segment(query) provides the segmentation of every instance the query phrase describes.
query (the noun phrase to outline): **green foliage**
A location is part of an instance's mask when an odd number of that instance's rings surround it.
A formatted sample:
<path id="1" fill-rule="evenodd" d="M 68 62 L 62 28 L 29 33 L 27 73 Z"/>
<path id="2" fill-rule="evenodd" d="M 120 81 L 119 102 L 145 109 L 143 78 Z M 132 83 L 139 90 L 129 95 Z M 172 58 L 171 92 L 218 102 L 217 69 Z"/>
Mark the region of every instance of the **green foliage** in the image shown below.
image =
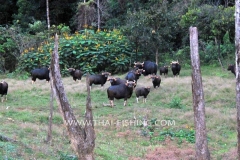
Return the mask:
<path id="1" fill-rule="evenodd" d="M 73 36 L 66 33 L 64 33 L 62 37 L 60 35 L 59 44 L 60 67 L 64 73 L 62 74 L 66 73 L 66 68 L 71 67 L 75 68 L 79 68 L 85 72 L 96 72 L 106 70 L 115 73 L 121 71 L 127 70 L 130 63 L 130 59 L 132 52 L 132 48 L 131 44 L 126 37 L 122 35 L 120 31 L 116 29 L 112 31 L 99 31 L 95 32 L 92 30 L 84 30 L 80 32 L 76 32 Z M 30 48 L 24 51 L 21 56 L 20 59 L 19 69 L 22 70 L 29 71 L 36 67 L 45 66 L 49 66 L 54 44 L 53 41 L 53 36 L 50 43 L 47 41 L 37 48 Z"/>
<path id="2" fill-rule="evenodd" d="M 175 97 L 174 96 L 169 104 L 169 107 L 172 108 L 176 108 L 180 109 L 183 108 L 183 105 L 180 97 L 176 96 Z"/>
<path id="3" fill-rule="evenodd" d="M 175 40 L 181 29 L 177 23 L 175 22 L 180 20 L 178 13 L 172 10 L 172 6 L 170 2 L 164 0 L 162 1 L 152 1 L 147 5 L 142 6 L 143 8 L 147 7 L 149 9 L 144 9 L 129 11 L 127 13 L 126 19 L 126 23 L 124 27 L 124 32 L 130 40 L 134 42 L 134 48 L 136 52 L 141 51 L 144 53 L 142 57 L 136 54 L 136 60 L 143 59 L 148 59 L 153 60 L 157 51 L 161 58 L 161 54 L 166 52 L 171 53 L 171 51 L 176 49 L 175 45 Z"/>
<path id="4" fill-rule="evenodd" d="M 202 48 L 203 48 L 200 52 L 200 58 L 202 63 L 209 64 L 214 64 L 218 63 L 218 58 L 225 61 L 225 63 L 232 63 L 233 60 L 235 55 L 235 49 L 234 44 L 230 42 L 230 39 L 229 32 L 226 32 L 224 36 L 223 37 L 223 43 L 219 45 L 221 46 L 216 45 L 214 41 L 211 41 L 205 44 L 204 44 Z"/>
<path id="5" fill-rule="evenodd" d="M 190 9 L 185 14 L 181 16 L 181 20 L 180 23 L 181 27 L 185 28 L 186 31 L 188 31 L 189 27 L 192 26 L 199 28 L 199 32 L 201 36 L 198 38 L 203 39 L 204 39 L 205 42 L 211 40 L 215 40 L 215 38 L 219 39 L 223 38 L 224 34 L 229 30 L 232 36 L 234 34 L 234 30 L 232 30 L 234 27 L 234 7 L 229 7 L 225 8 L 222 6 L 217 7 L 217 6 L 206 5 L 202 5 L 202 6 L 196 8 Z"/>
<path id="6" fill-rule="evenodd" d="M 61 160 L 77 160 L 78 159 L 77 156 L 73 155 L 68 155 L 70 154 L 64 153 L 59 151 L 60 159 Z"/>
<path id="7" fill-rule="evenodd" d="M 190 128 L 191 129 L 180 129 L 176 130 L 172 129 L 165 129 L 162 131 L 160 131 L 159 135 L 155 137 L 152 138 L 153 142 L 155 140 L 161 141 L 164 141 L 167 137 L 172 139 L 176 138 L 178 139 L 178 143 L 180 144 L 185 141 L 184 140 L 190 143 L 195 143 L 195 130 L 194 130 Z"/>

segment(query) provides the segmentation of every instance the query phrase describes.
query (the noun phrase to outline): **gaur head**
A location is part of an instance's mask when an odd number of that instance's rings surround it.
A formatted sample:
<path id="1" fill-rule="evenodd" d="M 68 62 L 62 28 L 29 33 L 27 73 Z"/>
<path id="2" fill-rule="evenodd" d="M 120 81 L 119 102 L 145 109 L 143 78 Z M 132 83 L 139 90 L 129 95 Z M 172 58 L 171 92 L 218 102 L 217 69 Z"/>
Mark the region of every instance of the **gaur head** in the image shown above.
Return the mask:
<path id="1" fill-rule="evenodd" d="M 135 79 L 134 81 L 129 81 L 127 80 L 125 84 L 126 86 L 130 88 L 134 88 L 136 84 L 136 83 Z"/>
<path id="2" fill-rule="evenodd" d="M 116 78 L 112 77 L 108 77 L 107 82 L 108 80 L 111 84 L 117 80 Z"/>
<path id="3" fill-rule="evenodd" d="M 149 86 L 147 87 L 144 88 L 147 89 L 150 93 L 150 87 Z"/>
<path id="4" fill-rule="evenodd" d="M 228 69 L 226 70 L 230 70 L 234 69 L 234 65 L 233 64 L 229 64 L 231 65 L 228 65 Z"/>
<path id="5" fill-rule="evenodd" d="M 109 72 L 102 72 L 102 76 L 103 74 L 104 76 L 107 77 L 112 74 Z"/>
<path id="6" fill-rule="evenodd" d="M 74 68 L 70 68 L 67 70 L 71 73 L 75 71 L 75 69 Z"/>
<path id="7" fill-rule="evenodd" d="M 168 66 L 164 65 L 164 68 L 168 69 L 170 66 Z"/>
<path id="8" fill-rule="evenodd" d="M 137 69 L 139 74 L 141 74 L 146 71 L 143 69 Z"/>
<path id="9" fill-rule="evenodd" d="M 153 82 L 155 79 L 160 79 L 160 77 L 155 75 L 151 75 L 150 78 L 150 80 L 151 78 Z"/>
<path id="10" fill-rule="evenodd" d="M 141 69 L 141 67 L 142 69 L 144 65 L 144 61 L 143 63 L 139 62 L 134 62 L 134 67 L 137 67 Z"/>

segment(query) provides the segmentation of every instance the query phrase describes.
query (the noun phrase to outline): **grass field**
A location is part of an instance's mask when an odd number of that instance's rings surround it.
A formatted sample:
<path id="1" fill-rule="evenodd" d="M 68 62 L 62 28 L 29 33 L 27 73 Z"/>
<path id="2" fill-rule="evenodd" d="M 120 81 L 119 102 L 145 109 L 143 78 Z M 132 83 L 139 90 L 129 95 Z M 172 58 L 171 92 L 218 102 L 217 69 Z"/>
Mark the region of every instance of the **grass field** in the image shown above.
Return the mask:
<path id="1" fill-rule="evenodd" d="M 194 120 L 192 103 L 191 82 L 191 69 L 182 68 L 180 78 L 173 78 L 171 72 L 168 78 L 162 77 L 162 82 L 160 88 L 156 89 L 151 88 L 146 104 L 142 103 L 142 98 L 137 104 L 135 94 L 127 101 L 127 106 L 123 107 L 123 100 L 115 100 L 116 107 L 112 108 L 103 106 L 103 103 L 108 103 L 106 90 L 110 85 L 108 81 L 103 88 L 96 85 L 92 87 L 91 95 L 95 125 L 96 138 L 94 151 L 96 160 L 124 160 L 129 159 L 133 160 L 158 159 L 193 159 L 195 147 L 194 142 Z M 38 159 L 65 160 L 74 159 L 75 155 L 70 146 L 69 139 L 56 103 L 54 103 L 53 130 L 53 140 L 51 144 L 44 143 L 47 133 L 50 98 L 50 84 L 44 81 L 38 81 L 32 86 L 30 77 L 24 80 L 17 77 L 8 78 L 7 75 L 0 75 L 0 80 L 4 79 L 9 85 L 8 100 L 0 104 L 0 134 L 16 140 L 16 142 L 6 142 L 0 139 L 0 159 Z M 223 71 L 219 68 L 207 67 L 202 67 L 202 71 L 206 112 L 206 120 L 208 135 L 208 144 L 211 156 L 211 159 L 236 159 L 237 136 L 236 131 L 235 87 L 235 82 L 234 75 L 228 71 Z M 79 122 L 82 122 L 85 110 L 86 97 L 87 95 L 85 77 L 79 82 L 74 82 L 70 76 L 62 79 L 70 103 Z M 137 86 L 152 86 L 151 80 L 146 77 L 141 76 Z M 126 74 L 114 76 L 123 78 Z"/>

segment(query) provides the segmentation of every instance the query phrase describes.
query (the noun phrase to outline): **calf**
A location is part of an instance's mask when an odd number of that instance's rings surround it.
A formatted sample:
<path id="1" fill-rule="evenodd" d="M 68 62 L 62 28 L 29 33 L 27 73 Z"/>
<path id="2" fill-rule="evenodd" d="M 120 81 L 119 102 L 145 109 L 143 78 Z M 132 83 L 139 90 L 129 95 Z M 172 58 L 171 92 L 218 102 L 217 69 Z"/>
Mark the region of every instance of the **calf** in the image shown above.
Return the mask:
<path id="1" fill-rule="evenodd" d="M 181 68 L 181 66 L 178 61 L 172 61 L 171 63 L 171 67 L 174 77 L 177 76 L 179 76 Z"/>
<path id="2" fill-rule="evenodd" d="M 126 106 L 127 100 L 129 98 L 132 96 L 133 90 L 136 83 L 134 82 L 136 81 L 129 81 L 127 80 L 125 84 L 121 84 L 112 86 L 110 86 L 107 90 L 108 97 L 110 102 L 110 106 L 114 107 L 114 98 L 119 99 L 124 99 L 124 106 Z"/>
<path id="3" fill-rule="evenodd" d="M 141 95 L 142 96 L 144 97 L 143 102 L 144 103 L 145 102 L 146 104 L 146 99 L 150 91 L 150 87 L 139 87 L 141 88 L 136 88 L 135 91 L 137 103 L 138 103 L 138 99 Z"/>
<path id="4" fill-rule="evenodd" d="M 49 68 L 45 67 L 44 68 L 40 68 L 32 70 L 31 72 L 32 80 L 32 85 L 36 80 L 37 78 L 41 80 L 46 79 L 46 81 L 50 82 L 48 81 L 50 80 L 49 73 Z"/>
<path id="5" fill-rule="evenodd" d="M 102 88 L 103 86 L 106 82 L 109 75 L 111 75 L 111 73 L 107 72 L 102 72 L 101 74 L 91 75 L 89 76 L 89 80 L 90 90 L 93 83 L 94 84 L 99 85 L 100 84 Z"/>
<path id="6" fill-rule="evenodd" d="M 227 70 L 230 71 L 236 76 L 235 67 L 235 63 L 234 65 L 232 64 L 229 65 Z"/>
<path id="7" fill-rule="evenodd" d="M 168 66 L 164 66 L 159 68 L 160 74 L 161 76 L 163 73 L 166 78 L 168 74 Z"/>
<path id="8" fill-rule="evenodd" d="M 0 87 L 1 101 L 2 103 L 4 101 L 4 97 L 3 97 L 5 94 L 5 99 L 7 102 L 7 97 L 8 87 L 8 83 L 4 81 L 3 81 L 1 82 L 0 83 Z"/>
<path id="9" fill-rule="evenodd" d="M 112 87 L 114 85 L 125 84 L 126 82 L 127 81 L 123 79 L 110 77 L 110 78 L 107 79 L 107 81 L 109 81 Z"/>
<path id="10" fill-rule="evenodd" d="M 150 78 L 152 79 L 153 87 L 155 88 L 157 87 L 155 86 L 160 87 L 161 79 L 161 77 L 160 76 L 152 75 Z"/>
<path id="11" fill-rule="evenodd" d="M 70 74 L 73 78 L 74 81 L 79 80 L 81 80 L 83 74 L 81 70 L 76 69 L 72 68 L 69 68 L 68 70 Z"/>

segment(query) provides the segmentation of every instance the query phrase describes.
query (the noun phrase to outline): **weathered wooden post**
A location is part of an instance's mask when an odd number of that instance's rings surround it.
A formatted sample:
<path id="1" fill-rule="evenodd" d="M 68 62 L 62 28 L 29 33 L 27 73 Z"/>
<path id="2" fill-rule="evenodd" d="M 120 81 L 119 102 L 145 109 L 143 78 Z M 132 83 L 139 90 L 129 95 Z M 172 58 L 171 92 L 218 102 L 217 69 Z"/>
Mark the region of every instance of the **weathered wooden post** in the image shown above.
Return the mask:
<path id="1" fill-rule="evenodd" d="M 58 43 L 58 37 L 56 33 L 55 40 L 54 51 L 52 54 L 51 64 L 50 69 L 50 79 L 51 77 L 50 83 L 53 89 L 54 94 L 56 98 L 59 109 L 61 112 L 65 126 L 66 126 L 71 141 L 71 145 L 77 155 L 79 160 L 94 160 L 93 152 L 95 145 L 95 135 L 93 119 L 91 102 L 89 84 L 88 78 L 86 81 L 87 85 L 87 91 L 88 93 L 86 105 L 85 122 L 85 126 L 81 126 L 78 122 L 73 113 L 73 111 L 69 103 L 66 95 L 64 89 L 63 83 L 62 83 L 60 71 L 59 66 Z"/>
<path id="2" fill-rule="evenodd" d="M 198 50 L 198 35 L 197 28 L 195 27 L 190 27 L 189 32 L 190 30 L 190 43 L 191 55 L 192 75 L 192 87 L 193 103 L 194 115 L 195 131 L 195 135 L 196 143 L 195 141 L 196 159 L 199 160 L 209 160 L 210 158 L 210 154 L 208 148 L 207 135 L 205 119 L 205 107 L 204 94 L 203 90 L 201 73 L 200 66 L 200 62 Z"/>
<path id="3" fill-rule="evenodd" d="M 236 78 L 236 99 L 237 117 L 237 129 L 238 135 L 237 133 L 238 145 L 238 159 L 240 159 L 240 65 L 239 67 L 240 59 L 240 0 L 235 0 L 235 54 Z"/>

